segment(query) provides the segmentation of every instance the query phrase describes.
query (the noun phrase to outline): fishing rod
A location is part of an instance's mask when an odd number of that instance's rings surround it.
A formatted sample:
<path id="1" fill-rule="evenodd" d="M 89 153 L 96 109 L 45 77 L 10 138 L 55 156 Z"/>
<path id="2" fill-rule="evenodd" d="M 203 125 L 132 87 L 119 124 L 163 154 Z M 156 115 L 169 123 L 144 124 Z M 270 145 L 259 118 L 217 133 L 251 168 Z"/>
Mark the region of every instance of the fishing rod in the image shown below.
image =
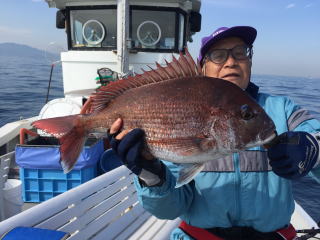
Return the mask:
<path id="1" fill-rule="evenodd" d="M 56 61 L 51 64 L 51 66 L 49 81 L 47 91 L 46 99 L 45 103 L 49 102 L 48 101 L 50 88 L 51 87 L 51 83 L 53 70 L 56 64 L 60 63 L 60 60 Z"/>
<path id="2" fill-rule="evenodd" d="M 303 230 L 298 230 L 295 232 L 300 233 L 306 233 L 305 235 L 295 238 L 298 240 L 306 240 L 312 238 L 316 239 L 320 239 L 320 238 L 316 237 L 314 237 L 318 234 L 320 234 L 320 229 L 307 229 Z"/>
<path id="3" fill-rule="evenodd" d="M 312 238 L 316 239 L 320 239 L 320 238 L 316 237 L 314 237 L 318 234 L 320 234 L 320 229 L 315 229 L 314 227 L 310 229 L 306 229 L 296 230 L 296 233 L 304 233 L 305 235 L 295 238 L 298 240 L 306 240 Z M 320 228 L 320 222 L 319 222 L 317 224 Z"/>
<path id="4" fill-rule="evenodd" d="M 49 98 L 49 94 L 51 86 L 52 76 L 54 67 L 59 63 L 61 62 L 59 55 L 55 54 L 58 53 L 60 53 L 66 50 L 64 48 L 58 45 L 54 42 L 50 42 L 44 52 L 45 57 L 48 62 L 51 63 L 51 67 L 49 79 L 47 91 L 46 99 L 45 103 L 47 103 Z M 51 51 L 48 50 L 51 49 Z"/>

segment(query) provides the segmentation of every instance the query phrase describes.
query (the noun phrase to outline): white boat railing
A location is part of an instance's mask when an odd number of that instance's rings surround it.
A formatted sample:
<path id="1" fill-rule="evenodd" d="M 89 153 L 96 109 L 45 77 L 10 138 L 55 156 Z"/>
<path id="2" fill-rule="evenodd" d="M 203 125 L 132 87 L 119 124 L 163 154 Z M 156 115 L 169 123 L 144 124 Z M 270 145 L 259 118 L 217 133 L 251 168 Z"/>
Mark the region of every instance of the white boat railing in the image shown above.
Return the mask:
<path id="1" fill-rule="evenodd" d="M 9 123 L 5 125 L 0 128 L 0 146 L 10 143 L 11 139 L 12 140 L 19 135 L 20 129 L 23 128 L 29 129 L 32 128 L 31 125 L 32 122 L 38 119 L 38 117 L 33 117 L 31 118 L 25 119 L 14 122 Z"/>
<path id="2" fill-rule="evenodd" d="M 179 224 L 180 220 L 160 220 L 145 211 L 138 202 L 135 188 L 133 184 L 133 176 L 127 168 L 122 166 L 55 197 L 1 222 L 0 223 L 0 236 L 17 226 L 36 227 L 63 231 L 72 234 L 67 240 L 82 240 L 129 239 L 134 240 L 143 239 L 147 240 L 152 239 L 169 239 L 170 232 Z"/>

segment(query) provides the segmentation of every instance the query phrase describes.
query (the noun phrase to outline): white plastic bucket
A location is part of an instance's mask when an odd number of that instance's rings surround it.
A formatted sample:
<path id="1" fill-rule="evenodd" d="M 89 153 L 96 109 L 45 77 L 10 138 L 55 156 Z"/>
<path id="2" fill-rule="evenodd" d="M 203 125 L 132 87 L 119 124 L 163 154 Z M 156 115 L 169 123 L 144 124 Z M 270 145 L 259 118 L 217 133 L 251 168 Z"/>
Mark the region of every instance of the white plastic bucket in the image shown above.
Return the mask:
<path id="1" fill-rule="evenodd" d="M 3 206 L 4 214 L 5 219 L 17 214 L 21 212 L 23 203 L 22 196 L 22 183 L 20 180 L 14 179 L 9 179 L 5 182 L 5 186 L 3 190 L 4 200 Z"/>

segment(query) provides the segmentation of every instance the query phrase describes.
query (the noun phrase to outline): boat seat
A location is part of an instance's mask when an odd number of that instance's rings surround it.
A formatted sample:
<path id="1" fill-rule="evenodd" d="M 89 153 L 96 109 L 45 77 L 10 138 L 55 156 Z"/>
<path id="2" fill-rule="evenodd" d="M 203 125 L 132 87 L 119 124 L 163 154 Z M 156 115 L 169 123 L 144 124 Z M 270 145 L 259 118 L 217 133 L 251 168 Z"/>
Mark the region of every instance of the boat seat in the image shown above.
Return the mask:
<path id="1" fill-rule="evenodd" d="M 1 222 L 0 223 L 0 236 L 18 226 L 34 227 L 48 229 L 57 230 L 70 233 L 72 235 L 67 240 L 83 240 L 90 239 L 94 240 L 117 239 L 143 240 L 156 239 L 168 239 L 172 230 L 180 223 L 180 219 L 170 220 L 160 220 L 153 216 L 142 208 L 137 199 L 136 191 L 133 182 L 133 174 L 126 167 L 121 166 L 92 180 L 44 202 Z"/>

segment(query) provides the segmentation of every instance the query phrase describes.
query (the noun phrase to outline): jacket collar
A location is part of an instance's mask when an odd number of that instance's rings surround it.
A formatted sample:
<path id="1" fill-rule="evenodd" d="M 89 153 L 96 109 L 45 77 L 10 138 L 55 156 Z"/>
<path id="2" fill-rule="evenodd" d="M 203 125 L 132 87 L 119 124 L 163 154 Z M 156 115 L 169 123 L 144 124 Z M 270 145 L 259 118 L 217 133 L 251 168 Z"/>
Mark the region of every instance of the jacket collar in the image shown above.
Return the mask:
<path id="1" fill-rule="evenodd" d="M 256 100 L 257 100 L 259 88 L 258 86 L 251 82 L 249 82 L 249 84 L 245 91 L 252 97 Z"/>

